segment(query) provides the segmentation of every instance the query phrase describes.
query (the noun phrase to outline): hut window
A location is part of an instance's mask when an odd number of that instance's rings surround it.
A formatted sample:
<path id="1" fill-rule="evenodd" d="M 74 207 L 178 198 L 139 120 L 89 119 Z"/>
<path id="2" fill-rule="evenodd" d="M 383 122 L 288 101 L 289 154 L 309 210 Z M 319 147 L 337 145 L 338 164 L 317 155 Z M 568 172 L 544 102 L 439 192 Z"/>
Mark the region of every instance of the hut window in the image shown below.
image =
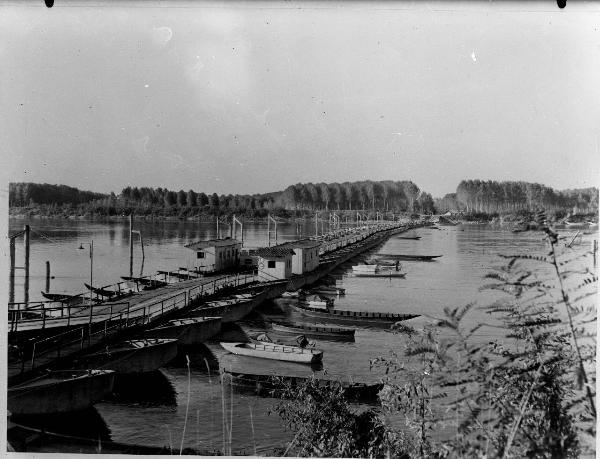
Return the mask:
<path id="1" fill-rule="evenodd" d="M 268 263 L 268 268 L 275 268 L 276 266 L 276 262 L 273 260 L 269 260 Z"/>
<path id="2" fill-rule="evenodd" d="M 198 251 L 197 253 L 197 257 L 198 259 L 202 259 L 205 258 L 205 253 L 201 251 Z"/>

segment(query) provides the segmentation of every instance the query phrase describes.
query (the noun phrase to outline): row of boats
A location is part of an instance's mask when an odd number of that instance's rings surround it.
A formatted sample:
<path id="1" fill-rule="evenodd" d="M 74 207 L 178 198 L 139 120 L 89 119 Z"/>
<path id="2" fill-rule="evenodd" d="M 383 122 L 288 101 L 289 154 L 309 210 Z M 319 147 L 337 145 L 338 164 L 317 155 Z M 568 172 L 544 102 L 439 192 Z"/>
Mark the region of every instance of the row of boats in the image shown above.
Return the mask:
<path id="1" fill-rule="evenodd" d="M 8 387 L 8 409 L 14 415 L 29 415 L 52 414 L 82 410 L 97 402 L 112 392 L 115 376 L 147 373 L 162 367 L 176 356 L 179 348 L 202 343 L 218 334 L 224 323 L 236 322 L 250 313 L 256 305 L 263 301 L 267 292 L 266 288 L 235 294 L 219 300 L 206 302 L 186 313 L 186 317 L 171 320 L 149 329 L 140 332 L 138 338 L 109 345 L 103 350 L 82 355 L 69 362 L 70 368 L 63 370 L 53 370 L 36 378 Z"/>

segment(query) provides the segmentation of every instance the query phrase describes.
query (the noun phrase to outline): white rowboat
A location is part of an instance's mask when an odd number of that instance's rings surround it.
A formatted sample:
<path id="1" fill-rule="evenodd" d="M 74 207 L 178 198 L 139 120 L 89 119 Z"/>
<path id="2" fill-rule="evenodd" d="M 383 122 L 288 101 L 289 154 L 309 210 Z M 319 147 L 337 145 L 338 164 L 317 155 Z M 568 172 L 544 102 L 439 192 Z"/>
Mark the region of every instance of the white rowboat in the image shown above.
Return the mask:
<path id="1" fill-rule="evenodd" d="M 269 359 L 302 363 L 316 363 L 322 361 L 323 351 L 315 349 L 309 349 L 293 346 L 284 345 L 269 343 L 244 343 L 238 342 L 234 343 L 220 342 L 221 346 L 228 351 L 234 354 Z"/>

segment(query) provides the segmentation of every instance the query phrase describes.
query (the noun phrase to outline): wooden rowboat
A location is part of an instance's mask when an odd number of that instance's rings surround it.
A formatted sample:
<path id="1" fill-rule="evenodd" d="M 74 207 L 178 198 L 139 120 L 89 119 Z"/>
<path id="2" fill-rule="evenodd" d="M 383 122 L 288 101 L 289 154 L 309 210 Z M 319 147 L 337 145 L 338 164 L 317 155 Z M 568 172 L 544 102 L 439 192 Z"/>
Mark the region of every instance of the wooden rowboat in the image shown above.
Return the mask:
<path id="1" fill-rule="evenodd" d="M 243 343 L 239 342 L 235 343 L 220 342 L 221 346 L 228 351 L 234 354 L 275 360 L 288 361 L 300 363 L 316 363 L 322 361 L 323 351 L 315 349 L 310 349 L 293 346 L 284 345 L 269 343 Z"/>
<path id="2" fill-rule="evenodd" d="M 376 255 L 379 258 L 398 260 L 409 261 L 430 261 L 437 258 L 442 257 L 442 255 L 420 255 L 398 254 L 389 254 L 381 253 Z"/>
<path id="3" fill-rule="evenodd" d="M 157 338 L 169 338 L 176 339 L 181 346 L 190 346 L 204 342 L 220 332 L 221 328 L 221 317 L 197 317 L 193 318 L 185 318 L 172 320 L 161 326 L 143 332 L 145 336 Z"/>
<path id="4" fill-rule="evenodd" d="M 138 340 L 131 340 L 107 347 L 103 351 L 85 355 L 78 359 L 74 364 L 80 368 L 92 368 L 110 370 L 114 371 L 119 374 L 134 374 L 145 373 L 156 370 L 172 360 L 177 354 L 177 339 L 140 339 Z"/>
<path id="5" fill-rule="evenodd" d="M 389 329 L 393 324 L 397 322 L 414 318 L 420 316 L 417 314 L 379 313 L 380 312 L 359 311 L 339 310 L 330 308 L 325 310 L 308 307 L 300 304 L 291 304 L 292 308 L 304 316 L 316 319 L 320 322 L 373 327 L 379 327 Z"/>
<path id="6" fill-rule="evenodd" d="M 91 406 L 109 394 L 113 388 L 115 372 L 108 370 L 69 370 L 65 371 L 52 371 L 45 375 L 9 388 L 7 392 L 7 408 L 13 415 L 34 415 L 63 413 L 83 410 Z"/>
<path id="7" fill-rule="evenodd" d="M 271 325 L 273 331 L 282 333 L 298 335 L 305 335 L 306 337 L 326 339 L 329 340 L 343 340 L 352 341 L 354 340 L 355 330 L 350 328 L 332 327 L 321 325 L 297 324 L 272 322 Z"/>

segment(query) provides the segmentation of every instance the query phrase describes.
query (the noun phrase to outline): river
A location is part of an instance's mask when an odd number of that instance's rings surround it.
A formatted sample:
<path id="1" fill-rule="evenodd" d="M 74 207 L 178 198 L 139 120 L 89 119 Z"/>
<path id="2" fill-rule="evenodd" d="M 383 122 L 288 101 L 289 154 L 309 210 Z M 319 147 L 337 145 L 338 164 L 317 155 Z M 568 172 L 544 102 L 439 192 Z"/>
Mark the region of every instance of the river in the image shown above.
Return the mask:
<path id="1" fill-rule="evenodd" d="M 232 454 L 265 454 L 290 439 L 277 415 L 268 413 L 277 400 L 234 391 L 227 385 L 222 385 L 214 368 L 208 371 L 204 353 L 190 353 L 189 391 L 185 358 L 181 358 L 147 380 L 140 380 L 136 388 L 111 400 L 97 404 L 87 421 L 78 421 L 76 428 L 92 436 L 102 435 L 115 441 L 179 448 L 185 424 L 184 446 L 210 451 L 231 447 Z M 480 290 L 490 269 L 507 262 L 498 255 L 520 253 L 540 253 L 546 249 L 543 234 L 535 232 L 516 233 L 483 225 L 460 225 L 455 227 L 421 228 L 410 232 L 422 238 L 410 240 L 393 237 L 375 250 L 383 253 L 443 255 L 433 262 L 402 262 L 407 278 L 380 279 L 351 277 L 351 262 L 341 266 L 333 274 L 337 285 L 346 289 L 346 295 L 335 299 L 335 306 L 344 309 L 425 314 L 434 317 L 443 316 L 443 308 L 461 306 L 474 301 L 478 305 L 490 304 L 502 294 Z M 90 267 L 89 250 L 78 250 L 79 244 L 94 241 L 93 275 L 95 285 L 106 285 L 116 282 L 129 271 L 128 222 L 10 219 L 10 233 L 20 230 L 26 222 L 32 226 L 30 300 L 41 300 L 40 291 L 45 288 L 45 262 L 50 260 L 52 275 L 50 292 L 78 293 L 83 291 L 83 283 L 89 281 Z M 328 374 L 360 381 L 376 381 L 381 375 L 380 370 L 370 370 L 369 360 L 401 347 L 403 338 L 388 331 L 358 328 L 353 343 L 318 341 L 317 346 L 325 351 L 323 365 Z M 192 222 L 141 222 L 133 226 L 143 234 L 145 249 L 144 274 L 186 266 L 190 255 L 184 245 L 195 240 L 215 237 L 215 224 Z M 223 366 L 283 371 L 308 375 L 312 370 L 292 364 L 256 362 L 252 359 L 228 355 L 215 343 L 207 345 Z M 244 234 L 246 246 L 267 245 L 267 223 L 244 223 Z M 310 236 L 315 228 L 310 222 L 303 226 L 280 223 L 278 227 L 278 241 L 298 239 L 300 232 Z M 259 308 L 266 315 L 288 315 L 286 300 L 277 300 Z M 585 235 L 574 251 L 588 251 L 596 235 Z M 257 321 L 243 324 L 239 331 L 250 334 L 262 332 Z M 23 286 L 22 270 L 17 272 L 15 300 L 21 302 Z M 134 254 L 134 274 L 140 274 L 141 250 L 136 240 Z M 22 265 L 23 245 L 17 242 L 17 266 Z M 496 336 L 492 328 L 480 332 L 483 339 Z M 481 312 L 474 312 L 469 319 L 475 323 L 484 317 Z M 64 425 L 63 430 L 69 432 L 76 427 Z"/>

